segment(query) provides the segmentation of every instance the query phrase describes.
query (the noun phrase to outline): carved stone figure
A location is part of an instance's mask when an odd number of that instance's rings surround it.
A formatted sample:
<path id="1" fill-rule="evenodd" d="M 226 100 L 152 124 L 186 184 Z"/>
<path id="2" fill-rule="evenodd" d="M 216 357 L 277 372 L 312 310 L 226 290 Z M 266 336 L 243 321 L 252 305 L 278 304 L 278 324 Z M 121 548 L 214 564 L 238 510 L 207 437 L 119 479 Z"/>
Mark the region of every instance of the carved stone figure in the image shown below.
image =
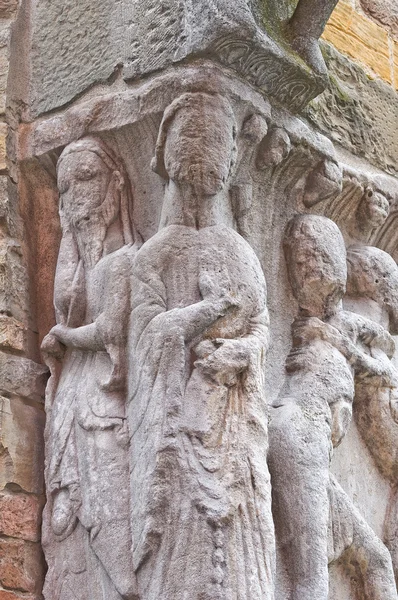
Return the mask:
<path id="1" fill-rule="evenodd" d="M 332 448 L 341 442 L 350 424 L 354 391 L 354 373 L 364 378 L 370 373 L 386 374 L 386 365 L 367 355 L 360 347 L 369 340 L 388 347 L 392 340 L 381 327 L 366 319 L 342 310 L 341 301 L 345 290 L 347 271 L 344 241 L 336 225 L 324 217 L 306 215 L 297 217 L 289 223 L 285 238 L 285 250 L 290 282 L 299 306 L 299 317 L 293 325 L 293 348 L 287 360 L 287 379 L 279 398 L 275 403 L 270 426 L 270 460 L 277 533 L 291 578 L 291 600 L 328 599 L 328 563 L 342 558 L 348 567 L 354 561 L 358 562 L 364 598 L 368 600 L 396 598 L 396 591 L 390 557 L 387 550 L 362 518 L 338 484 L 329 474 L 329 464 Z"/>
<path id="2" fill-rule="evenodd" d="M 174 101 L 165 111 L 159 134 L 153 168 L 167 180 L 160 231 L 139 250 L 134 265 L 134 294 L 131 321 L 129 407 L 131 478 L 131 517 L 133 540 L 133 560 L 141 600 L 228 599 L 238 595 L 243 599 L 271 600 L 274 596 L 274 537 L 267 463 L 267 409 L 264 388 L 264 361 L 268 345 L 268 318 L 265 280 L 259 263 L 251 247 L 233 228 L 233 214 L 227 188 L 235 153 L 236 124 L 230 104 L 223 96 L 200 93 L 186 93 Z"/>
<path id="3" fill-rule="evenodd" d="M 388 200 L 385 195 L 380 192 L 369 187 L 367 187 L 364 191 L 357 210 L 356 213 L 356 223 L 358 231 L 356 237 L 360 239 L 368 240 L 374 230 L 380 228 L 386 221 L 389 215 L 390 209 L 390 205 Z"/>
<path id="4" fill-rule="evenodd" d="M 66 147 L 60 157 L 57 168 L 62 236 L 56 274 L 54 299 L 57 323 L 43 341 L 42 350 L 51 368 L 51 379 L 47 390 L 46 467 L 47 504 L 44 515 L 43 543 L 49 568 L 44 593 L 49 600 L 130 599 L 135 598 L 135 581 L 130 552 L 131 538 L 129 525 L 128 458 L 128 439 L 125 410 L 126 390 L 126 326 L 130 310 L 130 279 L 133 236 L 129 210 L 128 182 L 122 164 L 99 138 L 85 138 Z"/>
<path id="5" fill-rule="evenodd" d="M 386 362 L 386 376 L 375 375 L 357 383 L 355 398 L 355 414 L 360 432 L 379 470 L 390 482 L 392 486 L 390 505 L 385 524 L 385 541 L 392 555 L 396 579 L 398 580 L 398 371 L 390 361 L 395 351 L 395 343 L 391 340 L 390 346 L 386 347 L 373 342 L 369 351 L 381 361 Z M 345 306 L 352 311 L 366 316 L 385 328 L 386 333 L 397 335 L 398 331 L 398 268 L 394 260 L 386 253 L 375 247 L 358 247 L 350 248 L 347 255 L 348 261 L 348 270 L 347 293 L 344 300 Z"/>

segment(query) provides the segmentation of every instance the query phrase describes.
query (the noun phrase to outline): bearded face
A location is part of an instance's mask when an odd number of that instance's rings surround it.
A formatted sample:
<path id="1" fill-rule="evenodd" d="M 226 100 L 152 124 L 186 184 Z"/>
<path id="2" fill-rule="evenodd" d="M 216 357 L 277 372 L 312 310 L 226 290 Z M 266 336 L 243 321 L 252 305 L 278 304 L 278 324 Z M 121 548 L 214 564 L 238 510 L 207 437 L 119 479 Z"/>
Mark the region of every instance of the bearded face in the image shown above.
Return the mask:
<path id="1" fill-rule="evenodd" d="M 103 251 L 103 244 L 109 224 L 114 221 L 117 215 L 118 207 L 114 197 L 108 199 L 108 191 L 111 178 L 111 172 L 98 155 L 89 151 L 82 151 L 72 153 L 63 158 L 58 167 L 58 186 L 60 194 L 61 209 L 64 218 L 74 233 L 78 246 L 80 255 L 87 265 L 92 266 L 101 258 Z M 112 207 L 108 206 L 111 201 Z"/>

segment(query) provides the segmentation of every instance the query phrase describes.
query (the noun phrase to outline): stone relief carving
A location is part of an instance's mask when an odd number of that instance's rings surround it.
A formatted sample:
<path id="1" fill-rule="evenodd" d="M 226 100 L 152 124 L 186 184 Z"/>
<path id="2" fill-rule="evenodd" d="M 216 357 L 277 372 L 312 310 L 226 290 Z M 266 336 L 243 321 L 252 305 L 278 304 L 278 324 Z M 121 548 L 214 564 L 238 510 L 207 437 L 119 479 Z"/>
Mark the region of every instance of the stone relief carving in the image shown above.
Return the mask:
<path id="1" fill-rule="evenodd" d="M 131 318 L 129 405 L 132 533 L 133 537 L 133 560 L 141 598 L 185 598 L 188 589 L 194 588 L 196 598 L 231 598 L 239 587 L 242 598 L 273 598 L 274 540 L 267 455 L 267 404 L 264 392 L 264 361 L 269 339 L 265 281 L 259 262 L 250 246 L 233 228 L 233 216 L 228 184 L 236 150 L 236 123 L 229 103 L 221 96 L 196 93 L 182 95 L 166 109 L 160 129 L 153 168 L 167 181 L 160 230 L 138 251 L 133 270 L 133 308 Z M 172 553 L 174 559 L 165 570 L 165 564 Z"/>
<path id="2" fill-rule="evenodd" d="M 65 600 L 75 598 L 125 599 L 134 597 L 135 581 L 130 552 L 131 538 L 129 525 L 128 462 L 128 436 L 125 410 L 126 390 L 126 325 L 129 313 L 131 258 L 135 251 L 132 225 L 129 213 L 131 208 L 128 180 L 122 163 L 99 138 L 85 138 L 66 147 L 59 159 L 57 167 L 62 235 L 56 275 L 54 300 L 58 322 L 43 341 L 42 351 L 52 372 L 46 395 L 47 424 L 46 429 L 46 481 L 48 500 L 44 515 L 43 543 L 49 568 L 44 593 L 47 598 Z"/>
<path id="3" fill-rule="evenodd" d="M 355 583 L 355 593 L 367 600 L 396 599 L 392 561 L 397 564 L 396 494 L 392 493 L 382 542 L 329 470 L 333 451 L 349 437 L 353 405 L 356 423 L 382 475 L 395 487 L 396 421 L 393 327 L 381 313 L 393 314 L 394 277 L 383 261 L 365 268 L 368 278 L 384 279 L 390 287 L 373 300 L 367 278 L 362 298 L 351 267 L 357 249 L 346 250 L 348 244 L 374 243 L 390 224 L 396 198 L 374 177 L 358 177 L 337 160 L 331 147 L 311 133 L 305 125 L 249 98 L 236 100 L 235 91 L 216 93 L 218 77 L 208 70 L 213 92 L 198 92 L 205 84 L 186 83 L 195 71 L 181 68 L 182 76 L 147 83 L 146 88 L 89 101 L 38 123 L 30 151 L 41 156 L 73 139 L 76 122 L 79 132 L 112 130 L 109 144 L 121 151 L 135 191 L 147 195 L 149 208 L 139 213 L 147 241 L 138 249 L 139 235 L 133 230 L 131 186 L 121 159 L 96 136 L 67 145 L 58 163 L 62 236 L 55 286 L 57 324 L 42 345 L 52 374 L 47 391 L 47 505 L 44 518 L 45 550 L 49 566 L 45 599 L 99 598 L 152 600 L 189 597 L 230 600 L 238 588 L 242 598 L 342 599 L 330 595 L 328 566 L 339 562 Z M 318 213 L 298 216 L 288 225 L 285 242 L 290 287 L 299 306 L 284 382 L 269 375 L 277 359 L 283 367 L 290 340 L 288 330 L 270 329 L 278 319 L 288 322 L 297 305 L 281 281 L 284 260 L 279 243 L 288 219 L 298 211 Z M 150 138 L 140 147 L 149 168 L 143 175 L 129 156 L 140 135 Z M 269 389 L 283 386 L 271 410 L 270 480 L 267 463 Z M 277 548 L 292 579 L 285 589 L 278 579 Z M 286 352 L 266 360 L 284 335 Z M 151 173 L 148 164 L 163 113 Z M 155 201 L 162 208 L 160 222 L 152 214 Z M 264 272 L 272 290 L 267 295 Z M 130 138 L 129 129 L 141 124 Z M 271 515 L 271 487 L 275 500 Z"/>
<path id="4" fill-rule="evenodd" d="M 329 465 L 332 448 L 340 444 L 350 425 L 354 392 L 354 374 L 362 381 L 370 375 L 387 377 L 391 370 L 390 366 L 366 353 L 361 347 L 371 340 L 372 347 L 379 345 L 391 352 L 393 341 L 383 328 L 369 320 L 342 309 L 341 302 L 346 287 L 347 271 L 344 240 L 335 224 L 324 217 L 308 215 L 295 217 L 288 225 L 285 240 L 286 261 L 293 292 L 299 304 L 299 317 L 293 325 L 293 348 L 287 360 L 287 378 L 279 398 L 275 401 L 270 426 L 270 466 L 276 518 L 276 530 L 291 576 L 291 596 L 293 600 L 316 598 L 327 600 L 329 589 L 328 563 L 341 559 L 348 566 L 355 563 L 360 573 L 361 597 L 369 599 L 396 598 L 396 591 L 390 555 L 338 484 L 329 474 Z"/>
<path id="5" fill-rule="evenodd" d="M 385 542 L 392 556 L 396 579 L 398 580 L 398 515 L 397 472 L 398 432 L 398 398 L 397 394 L 398 372 L 391 360 L 395 351 L 395 344 L 391 338 L 389 345 L 381 344 L 374 340 L 371 345 L 370 353 L 385 365 L 385 372 L 375 374 L 364 381 L 357 382 L 355 397 L 355 414 L 359 430 L 380 472 L 391 484 L 391 497 L 385 523 Z M 346 307 L 355 312 L 366 316 L 384 328 L 387 341 L 389 332 L 396 336 L 398 332 L 398 268 L 395 262 L 388 254 L 377 248 L 368 246 L 352 246 L 348 252 L 348 279 L 347 292 L 344 301 Z"/>

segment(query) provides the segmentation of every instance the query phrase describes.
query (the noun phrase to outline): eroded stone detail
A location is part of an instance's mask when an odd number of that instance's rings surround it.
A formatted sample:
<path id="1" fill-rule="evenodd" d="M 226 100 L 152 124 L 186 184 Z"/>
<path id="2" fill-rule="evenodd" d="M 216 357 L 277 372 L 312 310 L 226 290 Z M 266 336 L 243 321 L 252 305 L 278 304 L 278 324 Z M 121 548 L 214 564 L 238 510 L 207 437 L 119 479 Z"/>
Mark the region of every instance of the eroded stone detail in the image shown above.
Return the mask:
<path id="1" fill-rule="evenodd" d="M 329 476 L 329 464 L 332 448 L 340 444 L 350 426 L 354 393 L 354 375 L 362 381 L 371 375 L 385 376 L 386 365 L 361 349 L 371 340 L 372 345 L 388 346 L 390 353 L 395 344 L 382 327 L 341 308 L 341 300 L 345 291 L 347 277 L 346 254 L 343 237 L 334 223 L 326 218 L 308 215 L 297 217 L 288 224 L 285 240 L 286 260 L 293 292 L 299 304 L 299 316 L 293 325 L 293 348 L 287 359 L 287 378 L 279 398 L 275 402 L 270 427 L 270 465 L 275 505 L 277 532 L 292 579 L 291 599 L 329 598 L 328 563 L 341 559 L 349 565 L 355 563 L 360 574 L 363 597 L 369 599 L 396 598 L 391 557 L 335 480 Z"/>
<path id="2" fill-rule="evenodd" d="M 130 265 L 132 256 L 133 230 L 130 216 L 129 185 L 123 165 L 99 139 L 87 138 L 65 147 L 57 166 L 62 236 L 56 275 L 54 300 L 58 322 L 43 341 L 42 350 L 51 369 L 51 376 L 46 395 L 47 424 L 46 433 L 46 482 L 48 499 L 44 516 L 43 541 L 49 569 L 44 594 L 50 599 L 93 598 L 135 598 L 135 580 L 130 553 L 131 541 L 129 524 L 128 463 L 127 449 L 128 439 L 125 409 L 127 325 L 130 307 Z"/>
<path id="3" fill-rule="evenodd" d="M 328 140 L 221 67 L 201 57 L 132 85 L 85 97 L 68 108 L 21 128 L 19 158 L 44 174 L 59 188 L 62 237 L 54 289 L 57 323 L 44 340 L 43 351 L 52 374 L 47 390 L 47 505 L 44 516 L 44 542 L 48 566 L 45 600 L 122 600 L 231 600 L 238 592 L 243 599 L 342 600 L 390 600 L 397 598 L 392 565 L 397 563 L 395 471 L 396 440 L 394 340 L 394 295 L 398 241 L 394 233 L 398 196 L 395 180 L 346 165 Z M 358 451 L 375 462 L 374 472 L 394 486 L 382 533 L 364 511 L 363 500 L 347 495 L 329 469 L 339 453 Z M 329 593 L 329 574 L 338 562 L 346 572 L 347 591 L 339 597 Z M 357 277 L 352 266 L 359 255 L 372 257 Z M 268 473 L 268 405 L 272 399 L 271 442 Z M 292 17 L 293 7 L 277 17 L 286 27 Z M 3 459 L 11 474 L 14 446 Z M 22 404 L 36 401 L 21 387 Z M 38 374 L 37 386 L 43 385 L 44 368 Z"/>
<path id="4" fill-rule="evenodd" d="M 182 95 L 166 109 L 160 129 L 153 168 L 167 180 L 160 229 L 139 251 L 133 269 L 133 308 L 131 318 L 131 370 L 129 390 L 131 501 L 134 566 L 142 599 L 169 598 L 182 599 L 192 585 L 197 598 L 230 598 L 240 589 L 243 598 L 274 598 L 274 540 L 267 455 L 267 405 L 264 389 L 264 361 L 269 339 L 265 281 L 259 262 L 250 246 L 233 228 L 233 214 L 227 186 L 236 153 L 236 124 L 230 105 L 220 96 L 197 93 Z M 175 559 L 164 569 L 171 552 Z"/>

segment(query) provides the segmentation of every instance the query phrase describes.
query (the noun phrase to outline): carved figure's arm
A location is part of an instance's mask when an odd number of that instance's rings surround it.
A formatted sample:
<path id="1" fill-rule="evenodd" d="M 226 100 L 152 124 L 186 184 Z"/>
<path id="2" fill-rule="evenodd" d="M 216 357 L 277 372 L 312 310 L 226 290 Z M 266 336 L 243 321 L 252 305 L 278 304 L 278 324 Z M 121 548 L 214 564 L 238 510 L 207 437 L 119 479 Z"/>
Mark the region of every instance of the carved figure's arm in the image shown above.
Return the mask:
<path id="1" fill-rule="evenodd" d="M 237 301 L 227 295 L 218 299 L 205 299 L 201 301 L 183 308 L 176 308 L 161 314 L 156 317 L 165 321 L 165 333 L 169 333 L 174 330 L 182 335 L 187 342 L 191 341 L 214 323 L 220 318 L 226 315 L 229 310 L 237 306 Z"/>
<path id="2" fill-rule="evenodd" d="M 230 385 L 235 384 L 237 375 L 249 367 L 252 362 L 259 358 L 264 361 L 269 342 L 269 320 L 267 308 L 260 315 L 250 320 L 250 332 L 244 336 L 230 339 L 218 338 L 214 340 L 206 340 L 200 343 L 195 350 L 199 358 L 194 365 L 198 367 L 206 374 L 219 383 Z"/>
<path id="3" fill-rule="evenodd" d="M 90 324 L 76 328 L 72 328 L 59 324 L 51 329 L 50 334 L 58 339 L 63 344 L 68 347 L 79 348 L 83 350 L 87 350 L 96 351 L 105 350 L 105 346 L 98 331 L 96 323 Z"/>
<path id="4" fill-rule="evenodd" d="M 393 369 L 388 360 L 384 361 L 376 359 L 362 351 L 357 345 L 350 340 L 348 336 L 340 332 L 337 328 L 314 317 L 301 319 L 296 320 L 293 326 L 293 334 L 296 347 L 301 344 L 304 344 L 316 339 L 321 339 L 331 344 L 338 350 L 339 350 L 355 370 L 357 376 L 361 378 L 371 376 L 381 377 L 384 381 L 389 382 L 393 377 Z"/>

